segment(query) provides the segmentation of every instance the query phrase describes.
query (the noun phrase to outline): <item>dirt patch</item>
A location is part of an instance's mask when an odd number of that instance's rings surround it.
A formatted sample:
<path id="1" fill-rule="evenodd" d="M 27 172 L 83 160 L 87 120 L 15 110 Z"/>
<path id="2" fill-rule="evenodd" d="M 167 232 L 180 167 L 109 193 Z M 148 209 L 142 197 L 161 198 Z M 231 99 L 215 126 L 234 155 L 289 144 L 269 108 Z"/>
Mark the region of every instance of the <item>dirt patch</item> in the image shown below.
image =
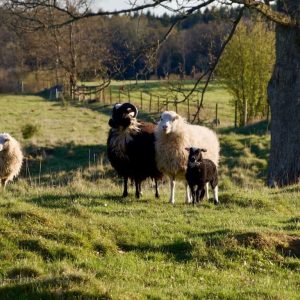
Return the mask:
<path id="1" fill-rule="evenodd" d="M 262 250 L 274 250 L 280 254 L 284 256 L 292 256 L 300 258 L 300 236 L 295 236 L 284 234 L 263 233 L 251 232 L 236 234 L 234 237 L 240 245 L 257 249 Z"/>

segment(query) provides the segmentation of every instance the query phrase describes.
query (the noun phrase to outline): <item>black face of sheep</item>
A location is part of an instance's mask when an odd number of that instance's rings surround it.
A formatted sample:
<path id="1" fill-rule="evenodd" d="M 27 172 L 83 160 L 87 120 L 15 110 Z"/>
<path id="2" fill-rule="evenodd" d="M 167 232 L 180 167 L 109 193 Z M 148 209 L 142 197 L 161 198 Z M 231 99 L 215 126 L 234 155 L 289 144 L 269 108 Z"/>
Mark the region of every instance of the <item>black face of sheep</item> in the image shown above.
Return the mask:
<path id="1" fill-rule="evenodd" d="M 118 128 L 123 127 L 121 128 L 125 129 L 131 124 L 131 120 L 137 116 L 138 112 L 137 108 L 133 105 L 130 103 L 124 103 L 122 104 L 115 104 L 112 111 L 112 115 L 111 118 L 108 123 L 110 127 L 114 128 Z"/>
<path id="2" fill-rule="evenodd" d="M 189 153 L 188 161 L 189 163 L 193 163 L 198 162 L 203 160 L 202 152 L 207 152 L 207 149 L 202 148 L 190 147 L 191 148 L 186 148 L 186 149 Z"/>

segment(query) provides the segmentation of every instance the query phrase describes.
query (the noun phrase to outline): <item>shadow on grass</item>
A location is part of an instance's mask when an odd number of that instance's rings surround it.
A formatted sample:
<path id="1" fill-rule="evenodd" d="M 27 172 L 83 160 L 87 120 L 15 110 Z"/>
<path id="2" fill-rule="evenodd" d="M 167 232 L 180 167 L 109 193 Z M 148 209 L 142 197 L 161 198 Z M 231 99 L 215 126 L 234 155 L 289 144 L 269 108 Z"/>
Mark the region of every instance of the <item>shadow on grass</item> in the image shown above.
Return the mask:
<path id="1" fill-rule="evenodd" d="M 66 195 L 57 195 L 51 194 L 43 195 L 39 197 L 31 198 L 31 199 L 27 201 L 35 204 L 41 207 L 50 208 L 62 208 L 60 209 L 70 208 L 71 204 L 76 202 L 81 199 L 84 199 L 84 201 L 80 203 L 84 206 L 89 206 L 89 207 L 102 205 L 101 201 L 103 197 L 99 195 L 86 195 L 88 194 L 74 192 L 74 193 Z"/>
<path id="2" fill-rule="evenodd" d="M 291 218 L 288 220 L 282 223 L 286 224 L 288 224 L 284 226 L 285 231 L 286 230 L 299 230 L 300 228 L 300 215 L 299 217 L 295 217 Z"/>
<path id="3" fill-rule="evenodd" d="M 75 255 L 69 251 L 65 248 L 62 248 L 50 249 L 44 245 L 42 243 L 40 240 L 30 239 L 26 240 L 20 240 L 18 244 L 20 249 L 28 250 L 29 251 L 36 253 L 42 257 L 45 261 L 52 261 L 57 260 L 68 259 L 75 260 Z"/>
<path id="4" fill-rule="evenodd" d="M 104 169 L 109 163 L 106 154 L 106 145 L 75 145 L 71 143 L 66 144 L 51 148 L 39 148 L 32 146 L 25 148 L 25 159 L 22 169 L 21 176 L 31 182 L 41 185 L 63 186 L 66 185 L 76 177 L 76 172 L 79 172 L 86 180 L 93 181 L 103 177 L 104 171 L 106 177 L 114 177 L 115 173 L 112 169 L 104 170 Z"/>
<path id="5" fill-rule="evenodd" d="M 111 296 L 105 293 L 101 294 L 93 294 L 79 290 L 78 285 L 80 284 L 84 284 L 85 279 L 78 275 L 68 275 L 70 276 L 54 277 L 56 278 L 37 279 L 24 282 L 19 282 L 13 281 L 7 285 L 0 287 L 0 299 L 3 300 L 19 299 L 26 300 L 57 299 L 111 299 Z M 76 288 L 73 288 L 75 284 Z"/>
<path id="6" fill-rule="evenodd" d="M 249 125 L 244 127 L 236 128 L 232 127 L 226 128 L 222 128 L 218 129 L 218 132 L 222 134 L 228 134 L 233 133 L 237 134 L 250 135 L 254 134 L 257 135 L 261 135 L 259 136 L 265 135 L 269 133 L 269 124 L 266 119 Z"/>
<path id="7" fill-rule="evenodd" d="M 185 241 L 180 240 L 167 244 L 163 244 L 158 246 L 154 246 L 149 244 L 144 244 L 136 245 L 128 243 L 121 243 L 123 242 L 118 243 L 118 247 L 123 251 L 127 252 L 131 252 L 131 251 L 139 253 L 161 253 L 166 254 L 171 257 L 175 259 L 178 262 L 183 262 L 187 261 L 192 260 L 192 255 L 193 245 L 190 243 Z"/>

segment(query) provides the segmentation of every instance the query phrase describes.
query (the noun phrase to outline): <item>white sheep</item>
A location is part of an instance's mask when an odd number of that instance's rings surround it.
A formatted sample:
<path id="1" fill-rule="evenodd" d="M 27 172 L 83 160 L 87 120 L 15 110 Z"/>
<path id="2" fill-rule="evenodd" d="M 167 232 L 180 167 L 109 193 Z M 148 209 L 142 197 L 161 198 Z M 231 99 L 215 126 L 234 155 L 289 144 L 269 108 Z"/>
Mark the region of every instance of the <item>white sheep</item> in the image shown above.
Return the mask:
<path id="1" fill-rule="evenodd" d="M 13 180 L 19 173 L 21 169 L 23 159 L 23 155 L 19 144 L 10 134 L 6 133 L 0 133 L 0 173 L 1 185 L 4 189 L 7 183 L 7 182 Z"/>
<path id="2" fill-rule="evenodd" d="M 202 157 L 212 160 L 218 167 L 220 145 L 217 136 L 213 131 L 203 126 L 193 125 L 189 124 L 180 116 L 176 112 L 170 111 L 165 111 L 162 114 L 155 133 L 156 143 L 155 141 L 156 158 L 157 166 L 160 171 L 170 177 L 170 184 L 171 188 L 170 203 L 175 204 L 175 179 L 184 180 L 187 167 L 188 153 L 185 148 L 193 147 L 204 148 L 208 150 Z M 189 203 L 191 202 L 190 190 L 186 182 L 186 202 Z M 215 203 L 218 201 L 218 187 L 217 185 L 213 191 Z"/>

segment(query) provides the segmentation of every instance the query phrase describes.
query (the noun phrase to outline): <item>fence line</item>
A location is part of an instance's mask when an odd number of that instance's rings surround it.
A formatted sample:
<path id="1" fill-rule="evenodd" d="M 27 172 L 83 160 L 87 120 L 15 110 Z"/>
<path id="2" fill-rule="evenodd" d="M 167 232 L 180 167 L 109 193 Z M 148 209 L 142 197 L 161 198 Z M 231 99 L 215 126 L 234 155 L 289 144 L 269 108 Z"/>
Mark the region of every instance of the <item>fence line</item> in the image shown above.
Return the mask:
<path id="1" fill-rule="evenodd" d="M 156 95 L 146 90 L 132 90 L 128 89 L 124 86 L 120 86 L 116 89 L 109 87 L 99 91 L 96 87 L 90 86 L 78 86 L 75 92 L 75 100 L 83 102 L 98 102 L 111 105 L 117 102 L 121 103 L 124 102 L 129 102 L 140 107 L 139 109 L 148 111 L 150 113 L 159 113 L 164 110 L 173 110 L 185 117 L 189 123 L 194 117 L 198 107 L 199 99 L 198 94 L 188 98 L 185 102 L 181 103 L 177 100 L 169 100 L 168 96 Z M 237 103 L 231 110 L 229 115 L 224 112 L 225 105 L 221 107 L 219 103 L 212 103 L 206 104 L 204 110 L 201 110 L 200 114 L 197 119 L 199 124 L 201 122 L 209 123 L 213 126 L 219 126 L 224 121 L 223 125 L 229 126 L 233 125 L 237 128 Z M 228 105 L 226 107 L 228 112 Z"/>

